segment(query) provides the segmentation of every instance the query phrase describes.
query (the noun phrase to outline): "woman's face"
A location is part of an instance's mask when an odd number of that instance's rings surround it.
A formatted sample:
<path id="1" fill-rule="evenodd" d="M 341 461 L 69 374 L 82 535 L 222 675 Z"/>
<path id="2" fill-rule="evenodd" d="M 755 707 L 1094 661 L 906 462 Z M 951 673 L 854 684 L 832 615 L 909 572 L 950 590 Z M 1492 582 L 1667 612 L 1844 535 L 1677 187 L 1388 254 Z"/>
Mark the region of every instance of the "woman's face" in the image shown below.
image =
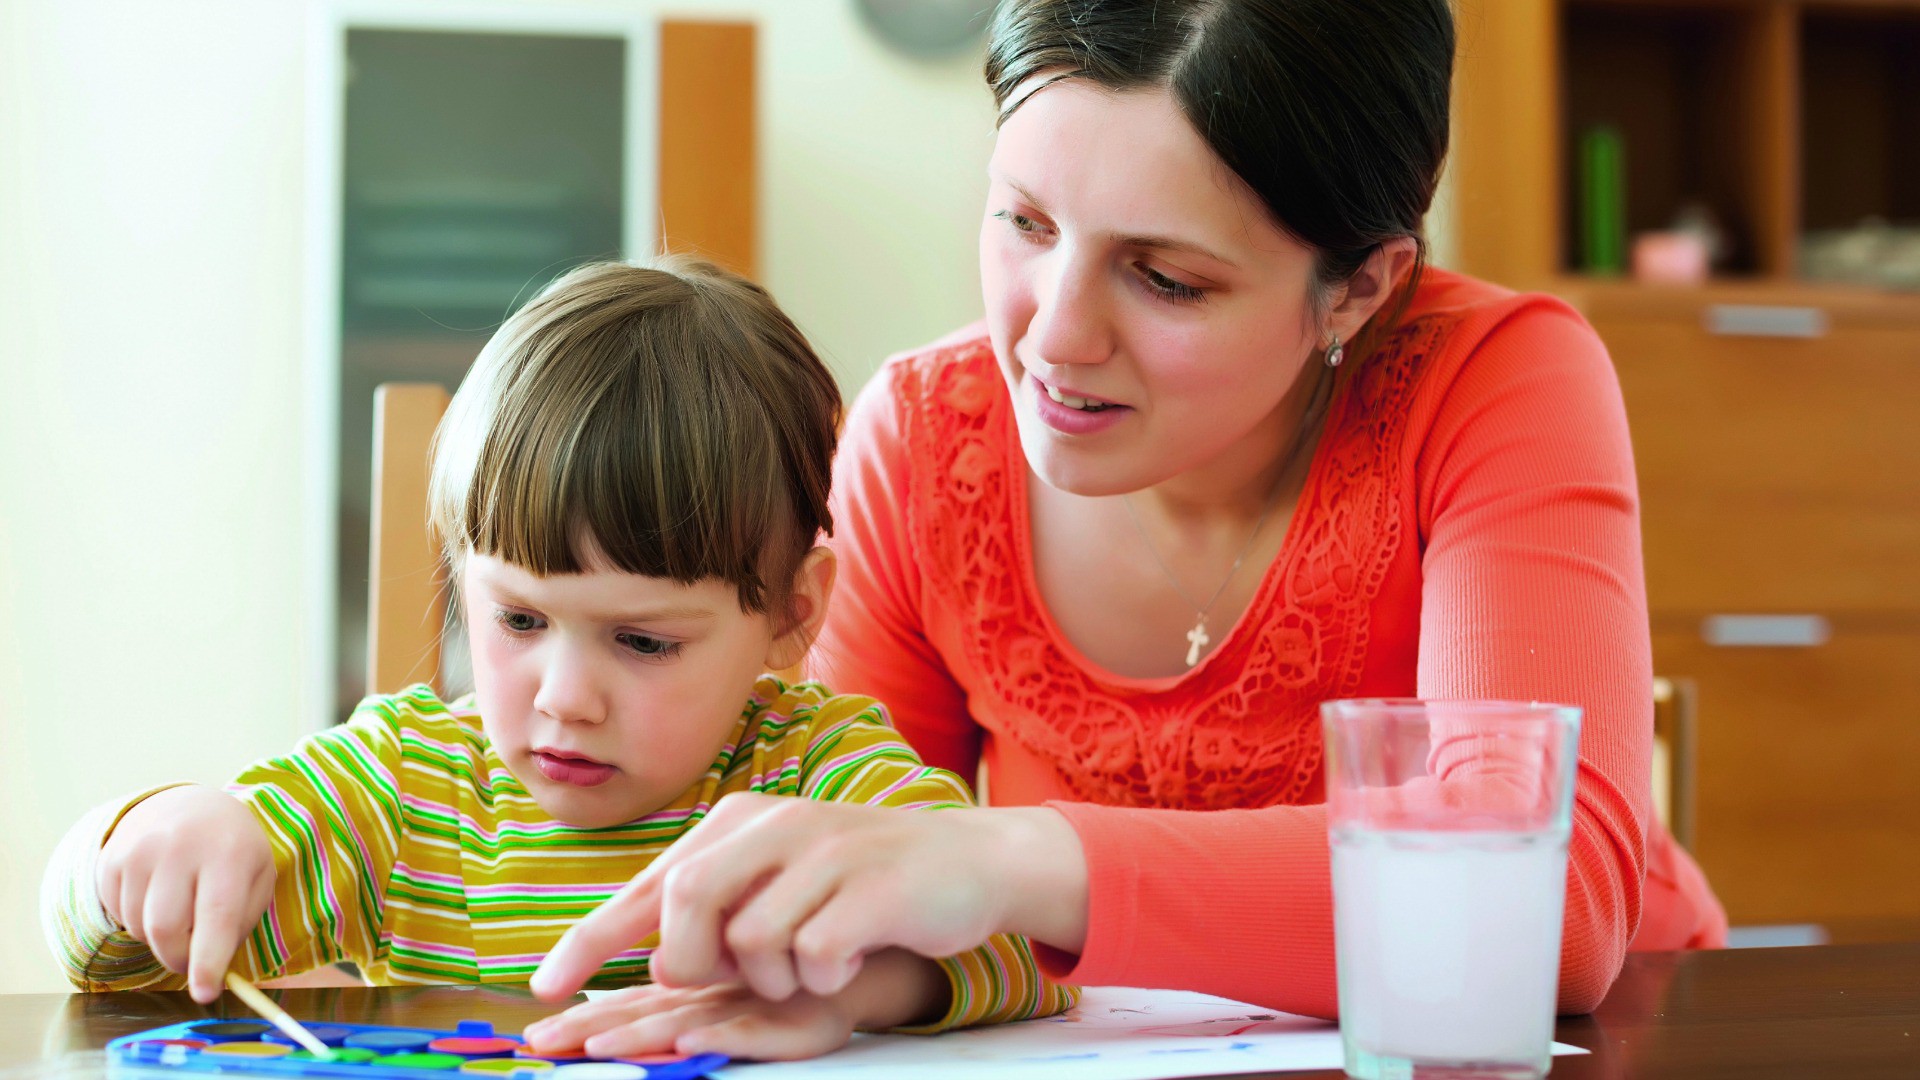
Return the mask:
<path id="1" fill-rule="evenodd" d="M 1031 468 L 1053 487 L 1088 496 L 1137 491 L 1238 453 L 1275 458 L 1286 451 L 1293 415 L 1278 408 L 1319 344 L 1309 303 L 1313 253 L 1274 224 L 1258 197 L 1217 158 L 1164 89 L 1114 93 L 1074 78 L 1035 91 L 1002 126 L 989 167 L 990 189 L 979 249 L 990 338 L 1014 398 L 1022 446 Z"/>

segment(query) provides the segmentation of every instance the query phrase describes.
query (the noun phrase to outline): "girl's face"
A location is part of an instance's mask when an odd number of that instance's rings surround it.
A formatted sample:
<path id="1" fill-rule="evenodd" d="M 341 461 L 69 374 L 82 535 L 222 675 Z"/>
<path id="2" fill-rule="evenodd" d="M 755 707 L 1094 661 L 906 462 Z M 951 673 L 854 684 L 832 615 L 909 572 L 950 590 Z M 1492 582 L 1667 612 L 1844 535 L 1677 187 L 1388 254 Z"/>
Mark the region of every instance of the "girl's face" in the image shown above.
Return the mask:
<path id="1" fill-rule="evenodd" d="M 1163 89 L 1113 93 L 1076 78 L 1034 91 L 1002 126 L 989 167 L 990 191 L 980 239 L 981 272 L 990 337 L 1014 399 L 1022 447 L 1033 471 L 1056 488 L 1084 495 L 1108 495 L 1147 488 L 1233 453 L 1278 457 L 1290 436 L 1281 403 L 1320 344 L 1308 303 L 1313 252 L 1278 228 L 1256 195 L 1222 164 Z"/>
<path id="2" fill-rule="evenodd" d="M 503 762 L 545 812 L 573 826 L 604 827 L 626 823 L 664 807 L 706 775 L 738 721 L 752 684 L 761 671 L 781 665 L 771 618 L 742 612 L 734 585 L 714 579 L 691 585 L 608 569 L 596 559 L 585 573 L 543 577 L 491 556 L 468 555 L 460 573 L 477 700 L 486 732 Z"/>

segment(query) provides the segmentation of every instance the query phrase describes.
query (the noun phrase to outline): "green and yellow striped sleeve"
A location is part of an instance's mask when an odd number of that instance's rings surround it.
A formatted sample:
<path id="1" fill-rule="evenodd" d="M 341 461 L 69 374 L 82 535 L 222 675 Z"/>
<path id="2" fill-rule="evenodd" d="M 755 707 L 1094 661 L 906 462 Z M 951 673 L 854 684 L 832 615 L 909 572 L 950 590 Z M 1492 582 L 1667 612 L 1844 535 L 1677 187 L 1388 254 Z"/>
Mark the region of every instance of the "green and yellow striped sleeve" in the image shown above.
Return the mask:
<path id="1" fill-rule="evenodd" d="M 371 697 L 361 703 L 347 723 L 306 738 L 291 754 L 262 761 L 244 770 L 227 789 L 254 812 L 273 851 L 277 879 L 271 904 L 235 959 L 235 967 L 253 979 L 293 975 L 345 959 L 370 969 L 380 957 L 386 893 L 401 839 L 402 727 L 420 712 L 443 713 L 446 707 L 423 685 L 397 695 Z"/>
<path id="2" fill-rule="evenodd" d="M 814 799 L 930 810 L 963 809 L 974 805 L 967 784 L 953 773 L 926 765 L 889 724 L 882 708 L 871 699 L 853 696 L 828 697 L 812 709 L 809 744 L 801 761 L 800 796 Z M 1016 936 L 996 935 L 980 948 L 938 961 L 949 978 L 952 997 L 945 1015 L 930 1024 L 900 1030 L 916 1033 L 931 1033 L 969 1026 L 1029 1019 L 1060 1013 L 1078 1001 L 1078 989 L 1053 983 L 1042 975 L 1027 940 Z"/>
<path id="3" fill-rule="evenodd" d="M 308 738 L 291 754 L 251 765 L 226 790 L 254 813 L 272 848 L 276 873 L 275 893 L 268 910 L 234 956 L 233 969 L 255 980 L 300 973 L 345 958 L 367 965 L 379 942 L 384 888 L 397 851 L 399 820 L 396 776 L 400 761 L 396 711 L 413 705 L 403 698 L 380 698 L 365 702 L 350 723 Z M 148 949 L 108 917 L 96 890 L 100 849 L 127 810 L 164 787 L 96 808 L 70 830 L 51 860 L 42 890 L 42 921 L 51 947 L 69 980 L 85 990 L 183 989 L 186 975 L 168 971 Z"/>
<path id="4" fill-rule="evenodd" d="M 86 991 L 184 987 L 185 979 L 164 969 L 146 946 L 131 937 L 108 916 L 98 892 L 98 864 L 103 845 L 125 814 L 146 798 L 180 784 L 168 784 L 95 807 L 70 828 L 56 848 L 43 878 L 40 899 L 42 928 L 57 962 L 73 986 Z"/>

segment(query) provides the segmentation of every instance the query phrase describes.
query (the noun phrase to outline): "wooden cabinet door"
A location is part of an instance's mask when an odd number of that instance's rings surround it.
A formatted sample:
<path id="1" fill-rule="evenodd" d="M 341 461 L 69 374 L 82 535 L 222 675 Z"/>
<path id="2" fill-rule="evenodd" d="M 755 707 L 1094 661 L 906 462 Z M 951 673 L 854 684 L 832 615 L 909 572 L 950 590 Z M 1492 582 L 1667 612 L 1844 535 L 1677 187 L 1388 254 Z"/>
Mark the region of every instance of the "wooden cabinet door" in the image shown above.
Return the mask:
<path id="1" fill-rule="evenodd" d="M 1851 631 L 1843 620 L 1825 645 L 1799 648 L 1712 647 L 1690 626 L 1656 630 L 1654 643 L 1656 669 L 1698 681 L 1697 822 L 1694 852 L 1736 925 L 1810 922 L 1825 925 L 1836 940 L 1920 937 L 1920 628 Z"/>
<path id="2" fill-rule="evenodd" d="M 1848 325 L 1838 320 L 1824 336 L 1803 340 L 1710 334 L 1698 308 L 1691 318 L 1593 317 L 1618 369 L 1633 437 L 1641 493 L 1649 601 L 1655 611 L 1701 614 L 1717 611 L 1920 612 L 1920 334 L 1916 326 Z"/>

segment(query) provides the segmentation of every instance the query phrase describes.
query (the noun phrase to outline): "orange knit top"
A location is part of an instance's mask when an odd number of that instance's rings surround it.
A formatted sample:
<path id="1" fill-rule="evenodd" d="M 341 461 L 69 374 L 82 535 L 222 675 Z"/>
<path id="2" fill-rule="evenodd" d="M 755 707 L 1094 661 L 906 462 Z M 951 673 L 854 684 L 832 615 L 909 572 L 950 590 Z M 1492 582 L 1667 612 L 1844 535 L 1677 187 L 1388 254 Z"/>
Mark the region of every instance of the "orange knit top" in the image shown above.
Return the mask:
<path id="1" fill-rule="evenodd" d="M 1374 353 L 1342 369 L 1290 528 L 1243 616 L 1198 666 L 1175 678 L 1122 678 L 1091 663 L 1056 629 L 1034 583 L 1023 459 L 1009 395 L 981 326 L 888 361 L 852 407 L 836 464 L 833 503 L 840 582 L 812 666 L 836 690 L 876 696 L 928 763 L 971 777 L 984 758 L 993 804 L 1052 804 L 1076 829 L 1088 859 L 1090 911 L 1086 944 L 1078 957 L 1041 950 L 1052 975 L 1067 982 L 1185 988 L 1320 1017 L 1336 1014 L 1329 841 L 1324 806 L 1320 701 L 1363 696 L 1545 700 L 1584 707 L 1559 992 L 1563 1011 L 1589 1011 L 1605 996 L 1629 949 L 1714 945 L 1724 941 L 1725 917 L 1698 870 L 1651 816 L 1651 660 L 1632 453 L 1617 379 L 1597 334 L 1565 304 L 1434 270 L 1424 279 L 1404 324 Z"/>

